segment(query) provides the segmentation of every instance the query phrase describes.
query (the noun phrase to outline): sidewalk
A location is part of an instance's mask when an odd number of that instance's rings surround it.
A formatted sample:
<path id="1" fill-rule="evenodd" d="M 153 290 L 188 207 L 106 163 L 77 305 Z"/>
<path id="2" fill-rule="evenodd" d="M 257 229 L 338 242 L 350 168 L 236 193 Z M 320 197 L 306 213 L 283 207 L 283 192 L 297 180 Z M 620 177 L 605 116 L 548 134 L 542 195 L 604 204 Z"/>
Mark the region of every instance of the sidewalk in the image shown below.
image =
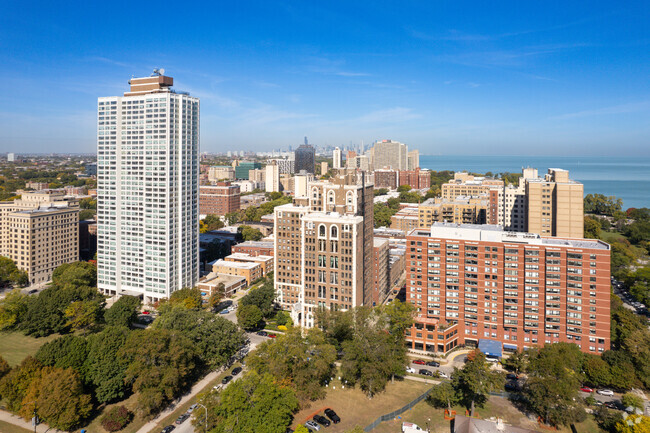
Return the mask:
<path id="1" fill-rule="evenodd" d="M 20 417 L 4 410 L 0 410 L 0 420 L 23 428 L 29 431 L 34 431 L 34 427 L 32 426 L 31 421 L 26 421 Z M 42 423 L 37 426 L 36 431 L 38 433 L 65 433 L 61 431 L 56 429 L 52 429 L 44 423 Z"/>
<path id="2" fill-rule="evenodd" d="M 209 383 L 217 378 L 224 370 L 224 368 L 219 369 L 219 370 L 211 372 L 193 386 L 190 392 L 171 404 L 154 418 L 138 430 L 137 433 L 149 433 L 156 426 L 159 421 L 175 411 L 177 407 L 182 405 L 203 390 Z"/>

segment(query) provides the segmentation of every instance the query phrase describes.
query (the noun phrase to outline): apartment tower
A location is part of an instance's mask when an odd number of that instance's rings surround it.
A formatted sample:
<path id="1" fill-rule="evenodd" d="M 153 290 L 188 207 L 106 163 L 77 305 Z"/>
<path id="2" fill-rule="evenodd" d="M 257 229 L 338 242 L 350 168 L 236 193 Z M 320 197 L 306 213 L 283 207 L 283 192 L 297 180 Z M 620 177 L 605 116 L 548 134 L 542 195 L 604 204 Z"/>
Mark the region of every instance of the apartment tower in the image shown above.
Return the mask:
<path id="1" fill-rule="evenodd" d="M 149 78 L 133 78 L 129 81 L 131 89 L 122 96 L 104 97 L 98 98 L 98 198 L 97 202 L 98 248 L 98 289 L 109 295 L 129 294 L 142 296 L 146 302 L 155 302 L 184 287 L 192 287 L 197 284 L 199 271 L 198 238 L 199 199 L 198 194 L 199 164 L 199 99 L 186 93 L 172 90 L 173 78 L 163 75 L 163 71 L 156 70 Z"/>
<path id="2" fill-rule="evenodd" d="M 307 197 L 295 198 L 293 203 L 276 207 L 274 212 L 275 234 L 275 285 L 278 301 L 284 310 L 289 310 L 295 323 L 305 327 L 314 327 L 317 310 L 321 308 L 333 310 L 345 310 L 362 305 L 372 305 L 375 282 L 373 278 L 373 185 L 367 181 L 365 172 L 354 172 L 333 177 L 330 181 L 309 182 Z"/>

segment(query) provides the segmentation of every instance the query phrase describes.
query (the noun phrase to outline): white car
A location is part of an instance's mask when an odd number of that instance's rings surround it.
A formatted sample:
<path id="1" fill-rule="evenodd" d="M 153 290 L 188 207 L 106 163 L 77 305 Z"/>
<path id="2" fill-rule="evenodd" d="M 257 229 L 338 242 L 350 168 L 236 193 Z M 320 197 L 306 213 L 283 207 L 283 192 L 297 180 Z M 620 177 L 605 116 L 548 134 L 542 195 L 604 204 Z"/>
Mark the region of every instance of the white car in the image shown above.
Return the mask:
<path id="1" fill-rule="evenodd" d="M 449 376 L 445 373 L 441 371 L 438 371 L 439 377 L 442 378 L 449 378 Z"/>
<path id="2" fill-rule="evenodd" d="M 314 430 L 319 431 L 321 426 L 317 423 L 313 421 L 309 420 L 310 421 L 305 422 L 304 426 L 310 429 Z"/>
<path id="3" fill-rule="evenodd" d="M 406 373 L 410 373 L 415 374 L 416 372 L 416 370 L 414 368 L 410 367 L 407 366 L 406 369 Z"/>
<path id="4" fill-rule="evenodd" d="M 614 394 L 615 393 L 611 390 L 607 389 L 600 389 L 596 391 L 598 392 L 597 393 L 604 396 L 613 396 Z"/>

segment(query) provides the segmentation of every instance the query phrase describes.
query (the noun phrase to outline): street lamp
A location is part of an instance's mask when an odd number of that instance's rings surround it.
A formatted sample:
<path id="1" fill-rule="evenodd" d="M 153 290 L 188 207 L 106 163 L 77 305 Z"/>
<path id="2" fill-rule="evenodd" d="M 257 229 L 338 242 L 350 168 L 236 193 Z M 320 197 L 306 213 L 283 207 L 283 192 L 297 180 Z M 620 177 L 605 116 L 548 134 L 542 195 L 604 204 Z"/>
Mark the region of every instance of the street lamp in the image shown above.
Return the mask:
<path id="1" fill-rule="evenodd" d="M 207 433 L 208 421 L 208 411 L 207 409 L 204 405 L 197 403 L 197 406 L 201 407 L 205 409 L 205 432 Z"/>

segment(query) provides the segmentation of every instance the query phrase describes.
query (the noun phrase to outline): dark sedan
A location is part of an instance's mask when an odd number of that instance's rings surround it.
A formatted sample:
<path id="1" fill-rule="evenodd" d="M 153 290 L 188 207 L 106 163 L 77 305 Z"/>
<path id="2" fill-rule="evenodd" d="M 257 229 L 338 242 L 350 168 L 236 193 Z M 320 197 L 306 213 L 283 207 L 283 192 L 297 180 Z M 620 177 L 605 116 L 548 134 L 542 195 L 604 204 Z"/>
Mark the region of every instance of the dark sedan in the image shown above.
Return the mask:
<path id="1" fill-rule="evenodd" d="M 335 411 L 329 408 L 328 408 L 324 410 L 326 416 L 335 424 L 339 423 L 341 420 L 339 416 L 337 415 Z"/>
<path id="2" fill-rule="evenodd" d="M 319 424 L 320 424 L 326 427 L 330 426 L 330 421 L 326 418 L 320 415 L 314 415 L 313 420 Z"/>

